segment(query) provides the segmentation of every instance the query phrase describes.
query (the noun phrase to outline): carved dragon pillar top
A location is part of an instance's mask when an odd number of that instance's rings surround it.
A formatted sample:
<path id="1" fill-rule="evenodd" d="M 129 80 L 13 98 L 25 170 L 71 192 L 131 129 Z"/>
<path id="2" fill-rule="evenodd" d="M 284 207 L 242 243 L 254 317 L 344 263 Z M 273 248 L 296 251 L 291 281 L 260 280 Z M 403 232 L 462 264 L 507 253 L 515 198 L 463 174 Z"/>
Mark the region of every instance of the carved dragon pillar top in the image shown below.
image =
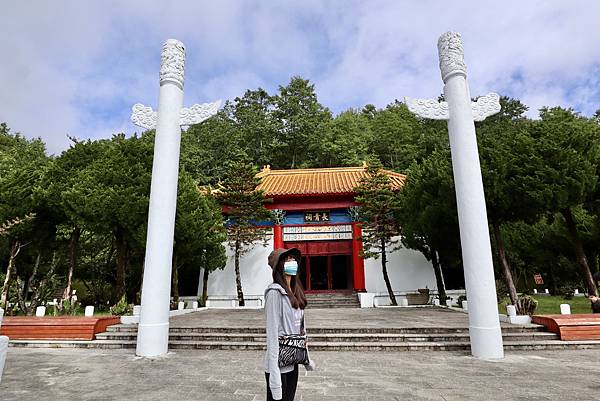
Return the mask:
<path id="1" fill-rule="evenodd" d="M 466 78 L 466 66 L 464 62 L 464 52 L 461 40 L 461 34 L 454 32 L 447 32 L 440 36 L 438 43 L 439 61 L 442 79 L 446 85 L 448 78 L 459 74 Z M 413 99 L 405 96 L 405 102 L 409 110 L 413 113 L 424 118 L 440 120 L 448 120 L 450 117 L 448 103 L 444 101 L 440 102 L 432 99 Z M 489 94 L 478 98 L 476 102 L 471 102 L 471 109 L 474 121 L 482 121 L 487 117 L 497 113 L 501 110 L 500 99 L 499 95 L 495 93 L 489 93 Z"/>
<path id="2" fill-rule="evenodd" d="M 464 52 L 460 34 L 456 32 L 446 32 L 438 39 L 438 45 L 439 61 L 442 79 L 445 83 L 450 76 L 457 74 L 467 75 L 466 66 L 464 60 Z"/>
<path id="3" fill-rule="evenodd" d="M 168 39 L 163 45 L 161 56 L 160 73 L 160 85 L 167 83 L 173 83 L 183 90 L 184 80 L 185 52 L 185 48 L 182 42 L 174 39 Z M 182 108 L 180 111 L 180 117 L 179 126 L 186 126 L 197 124 L 207 119 L 216 114 L 222 101 L 218 100 L 211 103 L 195 104 L 188 108 Z M 151 107 L 138 103 L 132 107 L 131 121 L 136 125 L 146 129 L 152 129 L 156 128 L 158 117 L 157 113 Z"/>
<path id="4" fill-rule="evenodd" d="M 185 49 L 183 43 L 175 39 L 168 39 L 163 45 L 161 56 L 160 75 L 160 86 L 167 82 L 171 82 L 183 89 L 184 81 Z"/>

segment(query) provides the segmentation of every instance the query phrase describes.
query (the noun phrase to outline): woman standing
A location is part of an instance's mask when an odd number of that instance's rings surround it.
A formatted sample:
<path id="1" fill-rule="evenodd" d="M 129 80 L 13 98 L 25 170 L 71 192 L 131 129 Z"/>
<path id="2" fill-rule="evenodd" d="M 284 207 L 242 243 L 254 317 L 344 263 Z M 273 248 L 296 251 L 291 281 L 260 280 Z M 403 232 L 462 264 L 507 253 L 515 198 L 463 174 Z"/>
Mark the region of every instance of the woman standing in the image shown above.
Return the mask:
<path id="1" fill-rule="evenodd" d="M 268 256 L 268 262 L 272 270 L 273 283 L 269 285 L 265 291 L 265 304 L 267 347 L 264 366 L 267 385 L 267 401 L 274 400 L 292 401 L 295 395 L 298 377 L 298 365 L 279 367 L 279 336 L 294 334 L 305 335 L 304 309 L 307 303 L 300 281 L 297 277 L 298 266 L 301 254 L 297 248 L 289 249 L 276 249 Z M 304 365 L 307 370 L 312 370 L 314 366 L 312 362 L 308 365 Z"/>

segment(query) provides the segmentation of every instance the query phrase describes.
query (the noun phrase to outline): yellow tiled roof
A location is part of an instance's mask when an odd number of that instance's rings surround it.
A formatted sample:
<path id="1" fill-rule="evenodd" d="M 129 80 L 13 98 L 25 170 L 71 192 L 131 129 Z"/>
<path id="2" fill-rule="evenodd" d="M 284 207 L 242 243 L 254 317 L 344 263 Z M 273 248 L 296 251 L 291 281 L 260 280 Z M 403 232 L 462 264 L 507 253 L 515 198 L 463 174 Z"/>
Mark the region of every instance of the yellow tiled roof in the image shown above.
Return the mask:
<path id="1" fill-rule="evenodd" d="M 257 189 L 264 191 L 266 196 L 305 195 L 350 194 L 354 194 L 354 188 L 359 185 L 359 180 L 366 176 L 366 167 L 317 168 L 311 169 L 271 170 L 269 166 L 265 166 L 256 176 L 262 179 Z M 383 170 L 391 179 L 393 189 L 399 189 L 404 183 L 406 176 L 392 171 Z"/>

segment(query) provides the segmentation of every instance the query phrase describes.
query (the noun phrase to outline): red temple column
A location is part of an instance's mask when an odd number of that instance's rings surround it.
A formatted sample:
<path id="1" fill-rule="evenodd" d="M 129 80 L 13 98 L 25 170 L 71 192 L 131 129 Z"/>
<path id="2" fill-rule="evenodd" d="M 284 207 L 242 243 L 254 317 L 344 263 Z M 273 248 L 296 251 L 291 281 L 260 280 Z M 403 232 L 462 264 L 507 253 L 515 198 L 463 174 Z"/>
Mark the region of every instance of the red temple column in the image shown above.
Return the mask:
<path id="1" fill-rule="evenodd" d="M 275 224 L 273 227 L 274 243 L 274 249 L 282 248 L 284 247 L 283 238 L 282 231 L 283 233 L 282 227 L 283 226 L 279 224 Z"/>
<path id="2" fill-rule="evenodd" d="M 353 270 L 353 276 L 354 290 L 358 292 L 366 292 L 365 286 L 364 263 L 364 259 L 360 255 L 363 249 L 362 236 L 362 230 L 359 223 L 354 222 L 356 223 L 352 223 L 352 248 Z"/>

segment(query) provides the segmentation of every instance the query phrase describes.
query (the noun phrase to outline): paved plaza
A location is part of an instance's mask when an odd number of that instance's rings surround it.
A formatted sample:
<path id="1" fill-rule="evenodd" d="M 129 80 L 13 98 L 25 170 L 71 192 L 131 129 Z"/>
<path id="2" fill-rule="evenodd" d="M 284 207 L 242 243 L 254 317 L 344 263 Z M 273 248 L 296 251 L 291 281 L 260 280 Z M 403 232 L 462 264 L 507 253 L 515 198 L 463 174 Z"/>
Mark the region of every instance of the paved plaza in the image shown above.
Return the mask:
<path id="1" fill-rule="evenodd" d="M 318 366 L 314 372 L 307 372 L 301 367 L 297 400 L 359 400 L 363 401 L 412 400 L 464 401 L 469 400 L 599 400 L 600 384 L 597 380 L 600 363 L 600 350 L 544 351 L 508 352 L 504 360 L 484 361 L 471 358 L 467 352 L 385 352 L 317 351 L 310 353 Z M 0 391 L 0 401 L 59 400 L 262 400 L 266 398 L 262 366 L 263 351 L 187 350 L 170 353 L 168 357 L 156 360 L 135 358 L 133 350 L 10 348 Z M 467 314 L 440 308 L 382 308 L 369 310 L 353 309 L 308 309 L 306 314 L 309 327 L 363 328 L 410 327 L 468 327 Z M 255 327 L 263 325 L 263 310 L 207 310 L 170 319 L 173 327 Z"/>
<path id="2" fill-rule="evenodd" d="M 378 328 L 393 328 L 416 327 L 431 328 L 435 327 L 458 328 L 469 328 L 468 314 L 442 307 L 426 307 L 384 308 L 305 309 L 305 323 L 309 335 L 311 327 L 330 328 Z M 173 317 L 170 322 L 172 327 L 264 327 L 264 309 L 210 309 L 204 311 Z"/>
<path id="3" fill-rule="evenodd" d="M 600 350 L 579 350 L 575 351 L 547 351 L 508 353 L 504 360 L 493 362 L 477 360 L 462 353 L 438 352 L 314 352 L 313 357 L 318 365 L 316 371 L 306 373 L 302 367 L 296 400 L 362 401 L 409 400 L 465 401 L 470 400 L 598 400 L 600 389 L 597 371 L 600 359 Z M 0 397 L 3 401 L 60 400 L 243 400 L 253 401 L 265 399 L 264 375 L 260 369 L 263 352 L 247 351 L 190 351 L 173 353 L 167 358 L 153 361 L 138 359 L 128 350 L 36 349 L 21 349 L 11 348 L 9 354 L 6 369 L 0 388 Z"/>

